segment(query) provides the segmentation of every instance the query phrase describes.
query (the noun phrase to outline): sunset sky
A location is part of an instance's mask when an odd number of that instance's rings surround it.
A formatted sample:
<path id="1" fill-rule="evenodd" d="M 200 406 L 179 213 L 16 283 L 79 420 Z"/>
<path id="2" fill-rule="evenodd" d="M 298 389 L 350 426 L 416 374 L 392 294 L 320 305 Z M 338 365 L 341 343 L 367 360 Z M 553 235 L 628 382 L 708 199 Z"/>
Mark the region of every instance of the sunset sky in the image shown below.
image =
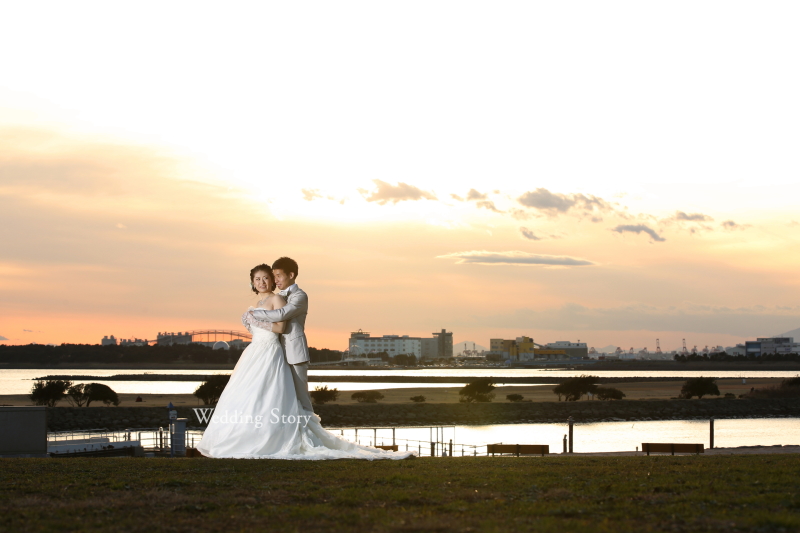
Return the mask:
<path id="1" fill-rule="evenodd" d="M 597 348 L 608 345 L 674 349 L 680 346 L 730 344 L 800 328 L 800 72 L 798 68 L 800 5 L 795 2 L 449 2 L 310 2 L 297 3 L 97 2 L 5 2 L 0 15 L 0 343 L 98 343 L 103 335 L 153 339 L 160 330 L 240 329 L 239 316 L 254 300 L 248 286 L 250 267 L 288 254 L 300 263 L 299 285 L 309 294 L 308 338 L 311 346 L 345 350 L 350 331 L 424 336 L 446 327 L 458 342 L 531 335 L 538 342 L 579 339 Z"/>

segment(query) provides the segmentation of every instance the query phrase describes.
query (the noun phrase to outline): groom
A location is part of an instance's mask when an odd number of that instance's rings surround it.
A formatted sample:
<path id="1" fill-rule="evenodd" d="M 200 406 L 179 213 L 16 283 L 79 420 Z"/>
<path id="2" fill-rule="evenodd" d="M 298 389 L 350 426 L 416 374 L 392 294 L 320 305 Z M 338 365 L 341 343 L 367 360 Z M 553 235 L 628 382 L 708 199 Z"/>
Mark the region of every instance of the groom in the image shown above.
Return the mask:
<path id="1" fill-rule="evenodd" d="M 281 340 L 287 360 L 291 369 L 298 401 L 306 411 L 313 413 L 313 408 L 308 389 L 308 366 L 310 360 L 307 341 L 304 331 L 304 327 L 308 309 L 308 298 L 305 292 L 296 285 L 295 281 L 298 275 L 298 263 L 289 257 L 281 257 L 274 262 L 272 266 L 275 282 L 280 294 L 287 299 L 287 304 L 281 309 L 273 310 L 255 309 L 250 312 L 257 319 L 274 323 L 286 321 L 286 329 L 281 336 Z"/>

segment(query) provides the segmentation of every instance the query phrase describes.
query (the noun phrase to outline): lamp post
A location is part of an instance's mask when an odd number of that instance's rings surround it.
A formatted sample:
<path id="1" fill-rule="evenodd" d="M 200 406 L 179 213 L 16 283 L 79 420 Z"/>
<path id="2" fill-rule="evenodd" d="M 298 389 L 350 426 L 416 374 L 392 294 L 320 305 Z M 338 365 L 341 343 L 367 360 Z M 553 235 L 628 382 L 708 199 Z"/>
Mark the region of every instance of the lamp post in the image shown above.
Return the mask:
<path id="1" fill-rule="evenodd" d="M 573 426 L 574 422 L 573 417 L 570 416 L 568 420 L 569 428 L 569 433 L 568 431 L 569 439 L 569 453 L 572 454 L 573 452 Z"/>
<path id="2" fill-rule="evenodd" d="M 168 417 L 170 429 L 169 436 L 170 434 L 170 457 L 173 458 L 174 456 L 174 440 L 172 434 L 173 433 L 172 428 L 174 422 L 177 418 L 177 411 L 171 402 L 167 405 L 168 413 Z"/>

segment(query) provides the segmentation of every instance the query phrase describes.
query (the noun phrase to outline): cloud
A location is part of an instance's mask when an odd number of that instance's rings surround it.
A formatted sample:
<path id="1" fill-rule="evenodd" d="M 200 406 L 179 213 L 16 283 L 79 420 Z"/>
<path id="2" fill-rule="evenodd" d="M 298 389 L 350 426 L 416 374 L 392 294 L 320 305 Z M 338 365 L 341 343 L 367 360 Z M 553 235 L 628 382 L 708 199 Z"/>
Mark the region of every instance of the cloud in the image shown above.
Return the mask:
<path id="1" fill-rule="evenodd" d="M 9 339 L 1 335 L 0 336 L 0 341 L 5 341 L 9 340 Z"/>
<path id="2" fill-rule="evenodd" d="M 744 224 L 746 225 L 739 224 L 732 220 L 728 220 L 721 223 L 720 226 L 724 229 L 728 231 L 744 230 L 752 226 L 748 224 Z"/>
<path id="3" fill-rule="evenodd" d="M 119 229 L 127 229 L 127 226 L 121 223 L 117 223 L 115 227 Z"/>
<path id="4" fill-rule="evenodd" d="M 465 198 L 463 198 L 456 194 L 449 195 L 454 199 L 461 202 L 468 201 L 475 201 L 476 207 L 486 209 L 498 213 L 505 213 L 498 209 L 493 201 L 488 200 L 488 193 L 482 193 L 473 188 L 469 190 Z"/>
<path id="5" fill-rule="evenodd" d="M 800 222 L 793 220 L 790 222 L 786 224 L 790 227 L 795 227 L 800 226 Z"/>
<path id="6" fill-rule="evenodd" d="M 525 227 L 520 227 L 520 231 L 523 236 L 527 239 L 537 241 L 542 239 L 534 234 L 534 232 Z"/>
<path id="7" fill-rule="evenodd" d="M 677 306 L 656 306 L 644 304 L 627 305 L 615 307 L 588 307 L 575 303 L 569 303 L 557 308 L 521 309 L 513 312 L 479 317 L 482 326 L 509 328 L 530 328 L 532 323 L 537 328 L 543 330 L 574 331 L 647 331 L 658 332 L 677 331 L 708 334 L 725 334 L 749 337 L 761 337 L 770 335 L 775 331 L 785 331 L 795 327 L 800 320 L 800 305 L 787 309 L 760 305 L 737 308 L 687 303 Z M 453 326 L 467 327 L 473 325 L 466 321 Z"/>
<path id="8" fill-rule="evenodd" d="M 586 260 L 565 256 L 554 256 L 550 255 L 534 254 L 518 251 L 499 252 L 479 251 L 468 251 L 436 256 L 439 258 L 448 258 L 457 259 L 456 264 L 508 265 L 520 265 L 567 266 L 581 266 L 594 265 L 594 263 Z"/>
<path id="9" fill-rule="evenodd" d="M 414 186 L 401 182 L 394 186 L 388 183 L 378 179 L 373 180 L 377 187 L 375 191 L 370 192 L 363 189 L 358 189 L 366 198 L 367 202 L 378 202 L 381 206 L 389 202 L 396 204 L 401 201 L 415 201 L 424 199 L 431 200 L 437 200 L 436 196 L 429 192 L 420 189 Z"/>
<path id="10" fill-rule="evenodd" d="M 645 233 L 649 235 L 653 240 L 660 242 L 664 242 L 666 239 L 662 237 L 652 229 L 647 226 L 643 224 L 639 224 L 635 225 L 620 225 L 610 231 L 619 233 L 630 232 L 639 234 L 640 233 Z"/>
<path id="11" fill-rule="evenodd" d="M 695 213 L 689 214 L 681 211 L 677 211 L 673 219 L 679 221 L 700 222 L 713 221 L 713 218 L 707 215 L 699 213 Z"/>
<path id="12" fill-rule="evenodd" d="M 504 212 L 496 208 L 494 202 L 486 200 L 482 200 L 484 201 L 480 201 L 476 202 L 476 206 L 479 208 L 484 208 L 498 213 L 502 213 Z"/>
<path id="13" fill-rule="evenodd" d="M 32 333 L 33 331 L 34 330 L 24 329 L 23 328 L 23 332 L 25 332 Z"/>
<path id="14" fill-rule="evenodd" d="M 470 190 L 467 195 L 466 199 L 469 200 L 486 200 L 488 199 L 488 195 L 484 193 L 480 193 L 480 192 L 474 189 L 470 189 Z"/>
<path id="15" fill-rule="evenodd" d="M 589 212 L 596 210 L 600 211 L 611 210 L 612 206 L 602 199 L 592 195 L 576 194 L 565 194 L 553 193 L 544 188 L 537 188 L 536 190 L 527 192 L 520 196 L 517 200 L 520 204 L 526 207 L 536 209 L 545 213 L 549 216 L 557 216 L 561 214 L 565 214 L 574 209 L 579 209 Z"/>
<path id="16" fill-rule="evenodd" d="M 320 194 L 318 189 L 307 189 L 303 188 L 302 191 L 303 195 L 303 199 L 307 201 L 312 201 L 316 198 L 323 198 L 323 195 Z"/>

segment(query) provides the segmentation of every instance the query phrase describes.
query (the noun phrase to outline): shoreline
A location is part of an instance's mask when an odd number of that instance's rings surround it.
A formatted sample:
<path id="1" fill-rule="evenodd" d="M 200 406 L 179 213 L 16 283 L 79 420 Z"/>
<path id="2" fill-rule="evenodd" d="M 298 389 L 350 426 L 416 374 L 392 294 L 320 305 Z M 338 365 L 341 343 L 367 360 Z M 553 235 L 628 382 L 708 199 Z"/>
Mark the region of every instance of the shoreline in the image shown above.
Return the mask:
<path id="1" fill-rule="evenodd" d="M 495 425 L 520 424 L 565 424 L 570 417 L 577 423 L 654 421 L 763 418 L 767 419 L 800 418 L 800 405 L 793 399 L 704 399 L 700 400 L 645 400 L 602 402 L 598 401 L 495 403 L 470 404 L 458 403 L 384 404 L 328 404 L 314 406 L 326 428 Z M 46 408 L 48 431 L 73 431 L 93 429 L 119 430 L 164 427 L 168 423 L 166 406 L 128 407 L 62 407 Z M 214 406 L 176 405 L 179 417 L 188 419 L 189 428 L 203 429 L 204 425 L 199 420 L 193 408 Z"/>
<path id="2" fill-rule="evenodd" d="M 510 370 L 566 370 L 585 371 L 590 374 L 592 370 L 613 371 L 644 371 L 648 372 L 669 371 L 781 371 L 797 371 L 800 375 L 800 362 L 690 362 L 684 363 L 673 361 L 603 361 L 577 365 L 567 364 L 541 365 L 486 366 L 482 365 L 448 366 L 386 367 L 344 367 L 337 365 L 315 365 L 309 370 L 353 370 L 374 372 L 404 370 L 495 370 L 499 371 Z M 112 370 L 137 370 L 141 369 L 186 370 L 233 370 L 235 363 L 226 364 L 172 363 L 107 363 L 33 364 L 0 362 L 0 369 L 28 369 L 57 370 L 61 369 Z"/>
<path id="3" fill-rule="evenodd" d="M 609 378 L 601 380 L 601 384 L 612 384 L 627 395 L 623 402 L 646 400 L 669 400 L 679 395 L 682 383 L 686 378 L 669 379 L 661 378 Z M 423 395 L 428 403 L 445 404 L 458 404 L 461 386 L 445 387 L 426 387 L 425 383 L 408 381 L 405 377 L 403 383 L 414 384 L 410 387 L 373 389 L 382 393 L 386 397 L 377 405 L 394 404 L 408 405 L 413 403 L 409 397 Z M 557 398 L 550 385 L 563 381 L 563 377 L 554 382 L 543 386 L 541 380 L 534 380 L 537 384 L 498 379 L 497 386 L 494 390 L 495 398 L 494 404 L 509 403 L 505 397 L 510 394 L 519 394 L 523 396 L 526 403 L 554 402 Z M 153 405 L 166 405 L 171 402 L 175 405 L 199 405 L 199 401 L 193 394 L 149 393 L 119 393 L 120 405 L 133 407 Z M 737 378 L 717 379 L 721 398 L 727 393 L 737 396 L 750 392 L 751 387 L 761 388 L 779 385 L 783 378 L 761 378 L 749 379 L 745 385 Z M 33 405 L 27 394 L 0 394 L 0 406 L 28 406 Z M 359 389 L 341 391 L 337 400 L 328 405 L 359 404 L 350 396 Z M 348 381 L 368 383 L 376 381 L 377 376 L 368 376 L 366 380 L 353 379 Z M 68 400 L 64 399 L 57 405 L 69 406 Z M 593 399 L 592 403 L 605 404 L 609 403 Z M 144 402 L 135 402 L 136 396 L 141 396 Z M 310 381 L 309 389 L 313 390 L 315 381 Z M 106 378 L 101 379 L 91 378 L 97 381 L 106 381 Z M 590 402 L 584 399 L 574 403 Z"/>

